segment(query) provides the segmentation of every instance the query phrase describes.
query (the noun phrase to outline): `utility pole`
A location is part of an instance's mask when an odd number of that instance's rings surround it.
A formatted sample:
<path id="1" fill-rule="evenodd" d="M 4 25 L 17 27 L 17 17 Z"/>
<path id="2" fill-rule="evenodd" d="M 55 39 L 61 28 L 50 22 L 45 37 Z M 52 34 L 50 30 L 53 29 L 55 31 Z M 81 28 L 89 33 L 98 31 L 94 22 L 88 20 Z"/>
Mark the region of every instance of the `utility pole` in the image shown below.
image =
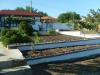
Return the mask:
<path id="1" fill-rule="evenodd" d="M 30 2 L 30 9 L 31 7 L 30 12 L 32 12 L 32 0 Z"/>
<path id="2" fill-rule="evenodd" d="M 73 23 L 73 28 L 74 26 L 74 13 L 73 11 L 72 17 Z"/>

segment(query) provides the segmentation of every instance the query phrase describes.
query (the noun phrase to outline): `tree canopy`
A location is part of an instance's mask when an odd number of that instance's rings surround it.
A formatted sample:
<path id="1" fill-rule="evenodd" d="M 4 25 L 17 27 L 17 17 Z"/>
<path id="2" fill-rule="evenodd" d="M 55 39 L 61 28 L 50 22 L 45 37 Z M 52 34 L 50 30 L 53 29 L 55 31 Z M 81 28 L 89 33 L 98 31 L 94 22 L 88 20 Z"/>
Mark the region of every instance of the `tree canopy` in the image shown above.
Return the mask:
<path id="1" fill-rule="evenodd" d="M 100 22 L 100 9 L 94 10 L 95 9 L 90 9 L 89 14 L 88 15 L 84 17 L 86 22 L 91 22 L 92 23 L 96 22 Z"/>
<path id="2" fill-rule="evenodd" d="M 21 23 L 20 21 L 19 28 L 20 33 L 28 35 L 32 35 L 33 33 L 33 29 L 31 25 L 25 21 L 22 21 Z"/>
<path id="3" fill-rule="evenodd" d="M 39 11 L 38 14 L 40 14 L 42 16 L 48 16 L 48 14 L 42 11 Z"/>
<path id="4" fill-rule="evenodd" d="M 80 19 L 80 14 L 78 14 L 75 12 L 65 12 L 67 13 L 63 13 L 58 16 L 58 21 L 62 23 L 71 22 L 73 22 L 75 20 L 80 20 L 81 18 Z"/>
<path id="5" fill-rule="evenodd" d="M 94 10 L 95 9 L 90 9 L 89 14 L 88 12 L 87 16 L 84 16 L 84 23 L 85 21 L 87 23 L 86 28 L 89 29 L 93 29 L 91 30 L 95 29 L 96 30 L 98 24 L 100 24 L 100 9 Z"/>
<path id="6" fill-rule="evenodd" d="M 21 7 L 17 7 L 16 10 L 25 10 L 31 12 L 29 11 L 36 12 L 37 12 L 37 9 L 33 8 L 29 6 L 24 7 L 26 8 Z"/>
<path id="7" fill-rule="evenodd" d="M 16 10 L 26 10 L 22 7 L 17 7 Z"/>
<path id="8" fill-rule="evenodd" d="M 42 16 L 48 16 L 48 14 L 46 12 L 40 11 L 37 9 L 33 8 L 29 6 L 24 7 L 26 8 L 21 7 L 17 7 L 16 10 L 25 10 L 30 12 L 30 11 L 38 13 Z"/>

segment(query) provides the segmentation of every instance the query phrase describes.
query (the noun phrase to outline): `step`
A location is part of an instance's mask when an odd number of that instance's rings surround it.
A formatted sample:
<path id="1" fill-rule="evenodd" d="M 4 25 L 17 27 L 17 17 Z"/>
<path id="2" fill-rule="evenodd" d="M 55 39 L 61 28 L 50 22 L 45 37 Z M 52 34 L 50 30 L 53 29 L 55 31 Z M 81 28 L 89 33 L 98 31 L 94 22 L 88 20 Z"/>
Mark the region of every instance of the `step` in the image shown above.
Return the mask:
<path id="1" fill-rule="evenodd" d="M 30 66 L 26 65 L 25 66 L 21 66 L 12 68 L 2 69 L 0 71 L 0 75 L 32 75 L 32 71 Z"/>
<path id="2" fill-rule="evenodd" d="M 0 59 L 0 69 L 10 68 L 13 67 L 21 65 L 24 65 L 25 64 L 24 60 L 19 60 L 10 58 L 6 56 L 1 56 Z"/>

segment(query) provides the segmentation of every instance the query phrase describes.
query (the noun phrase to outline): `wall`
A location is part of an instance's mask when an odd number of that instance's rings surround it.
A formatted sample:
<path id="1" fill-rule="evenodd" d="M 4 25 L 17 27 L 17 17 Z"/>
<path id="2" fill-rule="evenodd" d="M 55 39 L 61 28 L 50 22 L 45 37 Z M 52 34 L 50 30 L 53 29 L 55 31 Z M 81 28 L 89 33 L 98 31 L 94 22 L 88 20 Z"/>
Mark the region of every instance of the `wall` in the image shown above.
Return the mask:
<path id="1" fill-rule="evenodd" d="M 31 67 L 26 64 L 25 61 L 25 60 L 21 52 L 19 51 L 21 50 L 15 49 L 7 49 L 2 46 L 2 44 L 0 44 L 1 48 L 0 46 L 0 75 L 32 75 Z"/>
<path id="2" fill-rule="evenodd" d="M 72 41 L 68 41 L 70 42 L 66 41 L 58 42 L 44 43 L 37 44 L 33 45 L 31 43 L 29 44 L 28 44 L 24 45 L 26 44 L 20 45 L 22 44 L 16 45 L 8 45 L 8 48 L 13 48 L 13 47 L 17 48 L 22 51 L 30 50 L 34 49 L 37 50 L 41 50 L 55 48 L 66 47 L 70 46 L 74 46 L 87 45 L 91 45 L 100 44 L 100 39 L 95 39 L 91 40 L 86 40 Z"/>
<path id="3" fill-rule="evenodd" d="M 65 23 L 42 23 L 38 22 L 37 24 L 36 22 L 34 26 L 33 24 L 33 28 L 36 28 L 34 29 L 39 30 L 39 27 L 41 27 L 43 31 L 46 31 L 50 29 L 59 30 L 74 30 L 73 26 Z"/>
<path id="4" fill-rule="evenodd" d="M 65 35 L 73 36 L 78 37 L 80 37 L 92 39 L 100 38 L 100 34 L 99 33 L 95 34 L 87 34 L 83 33 L 80 31 L 58 31 L 58 33 Z"/>
<path id="5" fill-rule="evenodd" d="M 66 61 L 76 59 L 84 58 L 85 57 L 89 57 L 95 55 L 93 56 L 98 55 L 100 55 L 100 49 L 97 48 L 97 49 L 86 50 L 82 51 L 74 52 L 67 54 L 63 54 L 55 56 L 49 56 L 45 57 L 47 56 L 40 58 L 31 58 L 27 59 L 27 64 L 32 65 L 40 64 L 43 63 L 51 62 L 55 62 L 59 61 L 57 62 L 62 61 Z"/>
<path id="6" fill-rule="evenodd" d="M 53 26 L 54 29 L 57 30 L 74 30 L 74 27 L 72 25 L 64 23 L 54 23 Z"/>
<path id="7" fill-rule="evenodd" d="M 41 49 L 39 50 L 43 49 L 56 48 L 64 47 L 73 46 L 86 45 L 100 44 L 100 39 L 95 39 L 97 40 L 85 40 L 77 41 L 73 41 L 65 42 L 67 41 L 63 42 L 58 42 L 52 43 L 40 44 L 36 44 L 34 47 L 34 49 L 38 49 L 36 50 Z"/>

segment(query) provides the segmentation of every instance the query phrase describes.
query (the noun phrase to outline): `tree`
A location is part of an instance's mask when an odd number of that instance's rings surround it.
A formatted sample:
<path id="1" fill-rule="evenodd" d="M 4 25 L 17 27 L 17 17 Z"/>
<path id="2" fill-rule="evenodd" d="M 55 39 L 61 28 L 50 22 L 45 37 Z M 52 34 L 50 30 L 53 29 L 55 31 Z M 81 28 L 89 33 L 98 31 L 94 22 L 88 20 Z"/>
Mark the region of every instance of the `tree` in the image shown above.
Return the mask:
<path id="1" fill-rule="evenodd" d="M 30 7 L 31 6 L 26 6 L 25 8 L 21 7 L 17 7 L 16 10 L 25 10 L 30 12 L 34 12 L 38 13 L 42 16 L 48 16 L 48 14 L 42 11 L 38 11 L 38 9 Z"/>
<path id="2" fill-rule="evenodd" d="M 76 20 L 80 20 L 81 18 L 80 19 L 80 14 L 78 14 L 75 12 L 65 12 L 67 13 L 63 13 L 58 16 L 58 21 L 62 23 L 71 22 L 71 23 L 75 21 Z"/>
<path id="3" fill-rule="evenodd" d="M 90 30 L 96 30 L 97 29 L 97 25 L 99 25 L 100 23 L 100 9 L 94 10 L 95 9 L 90 9 L 89 14 L 86 14 L 88 15 L 84 17 L 85 19 L 84 20 L 86 23 L 86 27 L 84 27 Z"/>
<path id="4" fill-rule="evenodd" d="M 33 7 L 27 6 L 26 6 L 25 10 L 30 12 L 33 11 L 32 8 Z"/>
<path id="5" fill-rule="evenodd" d="M 89 14 L 85 17 L 85 21 L 88 22 L 93 23 L 97 23 L 98 22 L 99 24 L 100 20 L 100 9 L 94 10 L 95 9 L 90 9 Z"/>
<path id="6" fill-rule="evenodd" d="M 16 10 L 26 10 L 22 7 L 17 7 Z"/>
<path id="7" fill-rule="evenodd" d="M 33 29 L 31 25 L 25 21 L 22 21 L 21 23 L 20 21 L 19 28 L 20 33 L 28 35 L 32 35 L 33 33 Z"/>
<path id="8" fill-rule="evenodd" d="M 37 9 L 33 8 L 29 6 L 24 7 L 26 8 L 21 7 L 17 7 L 16 10 L 25 10 L 31 12 L 32 11 L 33 12 L 37 12 Z"/>
<path id="9" fill-rule="evenodd" d="M 48 16 L 48 14 L 44 12 L 40 11 L 37 13 L 40 14 L 42 16 Z"/>

